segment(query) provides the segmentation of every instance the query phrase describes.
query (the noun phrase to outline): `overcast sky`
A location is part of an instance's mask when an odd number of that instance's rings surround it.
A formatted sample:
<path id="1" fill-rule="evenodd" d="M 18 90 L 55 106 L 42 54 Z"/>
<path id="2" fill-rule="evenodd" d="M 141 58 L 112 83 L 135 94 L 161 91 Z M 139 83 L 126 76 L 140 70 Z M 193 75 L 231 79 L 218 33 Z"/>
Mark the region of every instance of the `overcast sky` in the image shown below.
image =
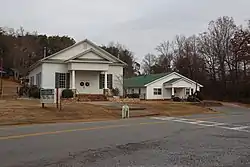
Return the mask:
<path id="1" fill-rule="evenodd" d="M 36 31 L 40 33 L 52 35 L 67 35 L 74 38 L 77 41 L 87 38 L 98 44 L 107 44 L 112 41 L 121 43 L 133 51 L 139 61 L 147 53 L 154 53 L 156 45 L 165 40 L 169 40 L 173 39 L 175 35 L 179 34 L 190 35 L 198 33 L 205 30 L 209 21 L 215 19 L 220 16 L 230 16 L 234 17 L 237 24 L 246 24 L 246 20 L 250 19 L 250 0 L 160 0 L 0 0 L 1 7 L 0 12 L 0 26 L 5 27 L 18 28 L 22 26 L 29 31 Z"/>

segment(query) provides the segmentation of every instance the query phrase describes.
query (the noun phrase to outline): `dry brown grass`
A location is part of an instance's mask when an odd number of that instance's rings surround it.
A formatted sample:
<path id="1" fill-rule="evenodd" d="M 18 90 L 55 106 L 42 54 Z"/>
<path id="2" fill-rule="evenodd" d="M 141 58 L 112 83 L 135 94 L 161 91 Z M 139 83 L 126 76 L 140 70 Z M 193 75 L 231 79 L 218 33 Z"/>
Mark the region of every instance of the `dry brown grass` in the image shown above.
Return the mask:
<path id="1" fill-rule="evenodd" d="M 119 116 L 117 112 L 105 109 L 104 107 L 87 104 L 63 104 L 61 112 L 53 105 L 45 105 L 45 108 L 41 108 L 40 102 L 36 100 L 0 100 L 0 125 L 9 124 L 24 124 L 35 123 L 56 122 L 74 120 L 89 121 L 98 120 L 117 119 Z"/>
<path id="2" fill-rule="evenodd" d="M 197 114 L 214 113 L 214 112 L 208 109 L 201 106 L 198 106 L 191 103 L 176 102 L 168 101 L 140 101 L 142 102 L 137 102 L 137 104 L 140 104 L 146 107 L 148 111 L 149 110 L 150 110 L 155 113 L 164 116 L 179 116 Z"/>
<path id="3" fill-rule="evenodd" d="M 0 125 L 15 124 L 47 123 L 61 122 L 80 121 L 96 121 L 103 120 L 120 119 L 120 108 L 114 109 L 110 109 L 110 107 L 98 105 L 82 103 L 70 103 L 62 105 L 62 110 L 60 111 L 56 108 L 54 104 L 49 105 L 47 104 L 45 108 L 42 108 L 39 100 L 0 100 Z M 157 115 L 168 116 L 180 116 L 185 115 L 207 113 L 212 113 L 209 109 L 204 108 L 200 106 L 196 106 L 189 103 L 180 103 L 161 101 L 143 101 L 139 102 L 133 103 L 133 105 L 137 105 L 145 107 L 147 109 L 139 112 L 135 111 L 131 111 L 131 117 L 148 116 L 153 114 Z"/>

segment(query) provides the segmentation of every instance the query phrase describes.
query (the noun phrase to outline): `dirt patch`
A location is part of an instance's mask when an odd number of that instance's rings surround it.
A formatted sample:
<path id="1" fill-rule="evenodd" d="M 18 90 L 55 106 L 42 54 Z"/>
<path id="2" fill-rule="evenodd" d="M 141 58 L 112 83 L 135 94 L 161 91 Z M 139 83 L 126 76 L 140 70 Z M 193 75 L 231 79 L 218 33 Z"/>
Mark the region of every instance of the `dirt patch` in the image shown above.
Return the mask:
<path id="1" fill-rule="evenodd" d="M 191 104 L 203 107 L 216 107 L 223 106 L 223 103 L 222 103 L 218 101 L 204 101 L 200 103 L 193 103 Z"/>

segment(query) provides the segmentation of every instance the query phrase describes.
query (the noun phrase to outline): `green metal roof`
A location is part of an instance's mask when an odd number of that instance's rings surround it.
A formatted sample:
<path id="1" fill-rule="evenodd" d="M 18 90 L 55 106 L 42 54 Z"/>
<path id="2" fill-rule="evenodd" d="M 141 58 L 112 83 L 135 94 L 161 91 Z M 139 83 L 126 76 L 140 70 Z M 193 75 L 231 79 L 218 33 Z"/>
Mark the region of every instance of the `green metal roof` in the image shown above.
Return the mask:
<path id="1" fill-rule="evenodd" d="M 170 80 L 166 82 L 164 83 L 166 84 L 171 84 L 181 79 L 182 78 L 174 78 Z"/>
<path id="2" fill-rule="evenodd" d="M 124 87 L 126 88 L 130 88 L 145 87 L 145 85 L 152 82 L 169 74 L 171 73 L 161 73 L 159 74 L 153 74 L 140 76 L 129 78 L 124 80 Z"/>

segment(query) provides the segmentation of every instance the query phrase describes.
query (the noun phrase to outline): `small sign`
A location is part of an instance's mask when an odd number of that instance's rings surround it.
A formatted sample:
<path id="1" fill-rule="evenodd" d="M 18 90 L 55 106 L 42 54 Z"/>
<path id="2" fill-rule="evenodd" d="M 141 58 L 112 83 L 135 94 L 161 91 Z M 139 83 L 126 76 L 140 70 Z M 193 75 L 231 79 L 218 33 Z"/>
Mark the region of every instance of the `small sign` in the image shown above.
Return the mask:
<path id="1" fill-rule="evenodd" d="M 40 92 L 40 102 L 43 103 L 54 103 L 54 89 L 41 89 Z"/>

